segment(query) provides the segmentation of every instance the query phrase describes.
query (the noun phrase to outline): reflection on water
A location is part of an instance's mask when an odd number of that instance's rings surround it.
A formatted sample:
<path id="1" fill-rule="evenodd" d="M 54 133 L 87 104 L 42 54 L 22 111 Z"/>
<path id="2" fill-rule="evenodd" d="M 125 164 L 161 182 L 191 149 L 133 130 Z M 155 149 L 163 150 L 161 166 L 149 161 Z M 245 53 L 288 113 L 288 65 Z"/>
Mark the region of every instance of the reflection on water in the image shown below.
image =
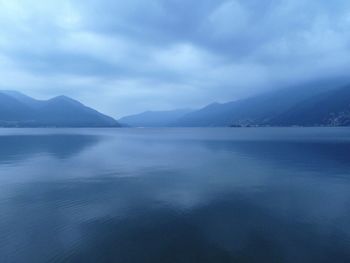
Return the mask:
<path id="1" fill-rule="evenodd" d="M 350 129 L 172 129 L 10 130 L 0 131 L 0 262 L 162 262 L 350 262 L 350 149 Z"/>
<path id="2" fill-rule="evenodd" d="M 58 158 L 68 158 L 77 154 L 97 142 L 100 137 L 88 135 L 12 135 L 14 136 L 9 135 L 5 136 L 0 136 L 0 162 L 8 162 L 15 163 L 21 159 L 29 158 L 37 154 L 43 154 L 52 155 Z"/>

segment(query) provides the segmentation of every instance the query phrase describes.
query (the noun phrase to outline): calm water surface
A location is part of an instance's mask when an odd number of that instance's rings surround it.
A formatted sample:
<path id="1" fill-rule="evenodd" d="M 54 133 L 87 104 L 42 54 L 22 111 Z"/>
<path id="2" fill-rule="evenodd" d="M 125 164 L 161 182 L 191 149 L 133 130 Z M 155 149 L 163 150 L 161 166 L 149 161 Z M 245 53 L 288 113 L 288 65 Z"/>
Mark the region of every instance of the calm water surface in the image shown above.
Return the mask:
<path id="1" fill-rule="evenodd" d="M 350 262 L 350 128 L 267 128 L 251 129 L 0 129 L 0 263 L 80 262 L 155 263 L 256 262 L 260 263 L 287 262 Z"/>

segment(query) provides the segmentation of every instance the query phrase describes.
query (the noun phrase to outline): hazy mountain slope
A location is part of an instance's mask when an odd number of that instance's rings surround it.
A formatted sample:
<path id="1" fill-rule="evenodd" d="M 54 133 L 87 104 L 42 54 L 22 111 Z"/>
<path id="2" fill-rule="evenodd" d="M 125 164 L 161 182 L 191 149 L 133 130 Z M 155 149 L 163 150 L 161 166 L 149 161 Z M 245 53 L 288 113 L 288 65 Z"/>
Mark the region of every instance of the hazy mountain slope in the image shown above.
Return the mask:
<path id="1" fill-rule="evenodd" d="M 64 127 L 116 127 L 120 126 L 116 120 L 84 105 L 79 102 L 65 96 L 61 96 L 45 101 L 36 100 L 17 92 L 6 92 L 0 92 L 0 126 L 37 127 L 45 126 Z"/>
<path id="2" fill-rule="evenodd" d="M 11 122 L 21 120 L 19 121 L 30 119 L 32 114 L 31 108 L 26 105 L 7 95 L 2 93 L 0 93 L 0 123 L 6 121 Z"/>
<path id="3" fill-rule="evenodd" d="M 275 91 L 238 101 L 221 104 L 215 103 L 207 106 L 197 111 L 188 114 L 181 118 L 172 125 L 177 126 L 186 126 L 193 127 L 243 125 L 259 125 L 268 124 L 270 120 L 275 118 L 282 113 L 287 111 L 298 103 L 313 97 L 325 90 L 315 86 L 307 88 L 293 88 Z"/>
<path id="4" fill-rule="evenodd" d="M 78 126 L 76 127 L 85 126 L 91 127 L 110 126 L 118 126 L 118 123 L 114 119 L 86 106 L 77 101 L 65 96 L 59 96 L 47 101 L 39 110 L 37 116 L 38 123 L 49 125 L 62 126 Z"/>
<path id="5" fill-rule="evenodd" d="M 24 94 L 20 92 L 11 90 L 2 90 L 0 93 L 5 94 L 13 98 L 22 103 L 26 104 L 27 106 L 34 107 L 40 107 L 45 101 L 38 100 Z"/>
<path id="6" fill-rule="evenodd" d="M 164 111 L 150 111 L 144 112 L 140 114 L 132 115 L 124 117 L 118 120 L 119 123 L 134 127 L 162 127 L 169 126 L 171 122 L 172 123 L 178 120 L 178 119 L 191 112 L 193 110 L 185 109 L 178 109 L 180 110 Z"/>
<path id="7" fill-rule="evenodd" d="M 341 88 L 329 91 L 301 102 L 297 104 L 286 112 L 281 114 L 275 118 L 270 120 L 269 125 L 275 125 L 288 126 L 292 125 L 309 126 L 350 126 L 350 86 L 346 86 Z"/>

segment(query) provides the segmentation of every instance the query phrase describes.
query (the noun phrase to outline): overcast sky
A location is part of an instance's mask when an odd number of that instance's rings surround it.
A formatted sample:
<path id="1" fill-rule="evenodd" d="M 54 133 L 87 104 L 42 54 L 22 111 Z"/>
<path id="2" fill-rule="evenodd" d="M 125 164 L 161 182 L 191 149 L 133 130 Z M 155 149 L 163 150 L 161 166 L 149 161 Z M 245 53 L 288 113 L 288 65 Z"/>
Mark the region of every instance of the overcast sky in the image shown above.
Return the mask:
<path id="1" fill-rule="evenodd" d="M 151 109 L 158 110 L 177 108 L 199 107 L 214 101 L 223 102 L 238 99 L 273 88 L 288 86 L 320 78 L 336 78 L 349 75 L 350 61 L 350 1 L 346 0 L 54 0 L 0 0 L 0 89 L 14 89 L 39 98 L 47 98 L 61 94 L 68 95 L 115 117 Z"/>

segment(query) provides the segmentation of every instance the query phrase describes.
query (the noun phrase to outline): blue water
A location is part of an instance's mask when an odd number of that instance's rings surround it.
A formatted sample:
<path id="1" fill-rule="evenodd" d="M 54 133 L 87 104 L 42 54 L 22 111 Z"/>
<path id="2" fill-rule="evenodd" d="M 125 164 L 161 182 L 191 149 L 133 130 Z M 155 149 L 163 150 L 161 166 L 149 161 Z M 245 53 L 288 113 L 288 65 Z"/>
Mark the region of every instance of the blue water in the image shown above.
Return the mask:
<path id="1" fill-rule="evenodd" d="M 226 129 L 0 129 L 0 263 L 83 262 L 153 263 L 254 262 L 262 263 L 283 262 L 350 262 L 350 128 L 258 128 Z"/>

